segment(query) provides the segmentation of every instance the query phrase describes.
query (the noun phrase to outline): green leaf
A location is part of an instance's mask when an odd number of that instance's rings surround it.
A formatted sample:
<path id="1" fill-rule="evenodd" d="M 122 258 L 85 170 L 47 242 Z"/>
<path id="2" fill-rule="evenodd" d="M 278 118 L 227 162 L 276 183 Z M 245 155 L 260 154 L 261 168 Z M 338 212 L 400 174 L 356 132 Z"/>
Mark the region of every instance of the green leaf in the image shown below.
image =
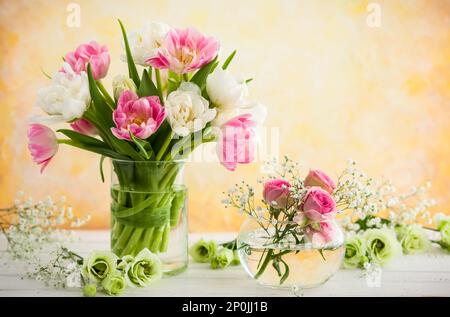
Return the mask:
<path id="1" fill-rule="evenodd" d="M 103 162 L 105 158 L 106 157 L 102 155 L 100 159 L 99 167 L 100 169 L 100 174 L 102 182 L 104 183 L 105 179 L 103 169 Z"/>
<path id="2" fill-rule="evenodd" d="M 92 99 L 95 111 L 96 118 L 102 119 L 102 123 L 110 127 L 112 126 L 112 110 L 108 105 L 104 97 L 101 93 L 94 78 L 93 78 L 91 65 L 88 64 L 87 72 L 88 76 L 90 94 Z"/>
<path id="3" fill-rule="evenodd" d="M 90 136 L 82 134 L 78 132 L 72 130 L 66 129 L 60 129 L 56 131 L 60 133 L 61 133 L 68 137 L 72 140 L 82 144 L 90 146 L 94 146 L 104 148 L 108 148 L 107 144 L 102 141 Z"/>
<path id="4" fill-rule="evenodd" d="M 279 260 L 278 258 L 274 258 L 272 262 L 272 265 L 276 271 L 279 277 L 280 276 L 281 278 L 282 274 L 281 269 L 279 265 Z"/>
<path id="5" fill-rule="evenodd" d="M 252 80 L 253 82 L 253 78 L 248 78 L 250 79 L 246 79 L 245 82 L 247 84 L 251 82 Z"/>
<path id="6" fill-rule="evenodd" d="M 140 81 L 136 66 L 133 60 L 133 59 L 129 45 L 126 32 L 124 27 L 120 19 L 118 19 L 122 33 L 124 41 L 125 48 L 126 54 L 129 73 L 130 78 L 133 80 L 136 85 L 136 87 L 140 87 Z"/>
<path id="7" fill-rule="evenodd" d="M 288 277 L 290 272 L 288 264 L 280 257 L 280 262 L 282 262 L 284 266 L 284 268 L 285 270 L 283 275 L 280 280 L 280 285 L 283 284 Z"/>
<path id="8" fill-rule="evenodd" d="M 226 70 L 233 59 L 236 53 L 236 50 L 234 50 L 228 57 L 225 61 L 222 67 L 223 70 Z"/>
<path id="9" fill-rule="evenodd" d="M 144 140 L 139 139 L 135 137 L 131 131 L 129 131 L 130 138 L 131 138 L 138 148 L 140 152 L 147 160 L 151 158 L 150 157 L 145 149 L 145 146 L 150 144 Z"/>
<path id="10" fill-rule="evenodd" d="M 127 160 L 128 158 L 129 157 L 120 154 L 110 149 L 106 148 L 102 148 L 88 145 L 82 144 L 76 141 L 70 140 L 59 140 L 60 143 L 67 144 L 84 150 L 99 154 L 108 157 L 118 159 Z"/>
<path id="11" fill-rule="evenodd" d="M 199 86 L 202 91 L 205 89 L 206 84 L 206 80 L 209 75 L 212 71 L 217 65 L 218 64 L 217 57 L 216 55 L 216 57 L 202 68 L 196 72 L 194 76 L 191 78 L 190 82 L 192 82 Z"/>
<path id="12" fill-rule="evenodd" d="M 149 75 L 148 71 L 144 68 L 140 84 L 138 91 L 138 95 L 141 97 L 152 96 L 158 96 L 162 101 L 162 97 L 159 91 L 154 84 Z"/>
<path id="13" fill-rule="evenodd" d="M 43 75 L 49 79 L 53 79 L 52 78 L 41 66 L 40 69 L 40 70 Z"/>
<path id="14" fill-rule="evenodd" d="M 324 256 L 323 249 L 318 249 L 318 251 L 322 257 L 325 262 L 326 260 L 326 258 Z"/>
<path id="15" fill-rule="evenodd" d="M 172 92 L 179 88 L 180 82 L 180 76 L 170 70 L 168 72 L 168 80 L 167 93 L 168 95 Z"/>

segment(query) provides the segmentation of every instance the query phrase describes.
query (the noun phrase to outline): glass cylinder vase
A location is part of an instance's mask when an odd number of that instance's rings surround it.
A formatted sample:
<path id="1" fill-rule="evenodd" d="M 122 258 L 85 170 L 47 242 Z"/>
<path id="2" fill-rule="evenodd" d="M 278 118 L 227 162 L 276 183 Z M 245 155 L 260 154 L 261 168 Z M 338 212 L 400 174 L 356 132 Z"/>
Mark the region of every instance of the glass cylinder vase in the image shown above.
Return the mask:
<path id="1" fill-rule="evenodd" d="M 344 234 L 338 223 L 333 220 L 334 231 L 332 240 L 319 245 L 310 242 L 306 236 L 301 233 L 294 235 L 289 233 L 278 240 L 278 235 L 266 221 L 252 218 L 248 218 L 241 226 L 237 239 L 238 254 L 242 265 L 247 273 L 261 285 L 277 288 L 285 288 L 293 290 L 316 287 L 326 282 L 339 270 L 345 253 Z M 280 223 L 278 233 L 286 231 L 286 227 L 290 225 Z"/>
<path id="2" fill-rule="evenodd" d="M 183 182 L 183 175 L 184 161 L 132 161 L 112 159 L 111 196 L 111 249 L 119 257 L 126 255 L 135 255 L 143 249 L 147 248 L 154 253 L 158 254 L 162 262 L 164 275 L 174 275 L 186 270 L 188 262 L 187 194 L 187 189 Z"/>

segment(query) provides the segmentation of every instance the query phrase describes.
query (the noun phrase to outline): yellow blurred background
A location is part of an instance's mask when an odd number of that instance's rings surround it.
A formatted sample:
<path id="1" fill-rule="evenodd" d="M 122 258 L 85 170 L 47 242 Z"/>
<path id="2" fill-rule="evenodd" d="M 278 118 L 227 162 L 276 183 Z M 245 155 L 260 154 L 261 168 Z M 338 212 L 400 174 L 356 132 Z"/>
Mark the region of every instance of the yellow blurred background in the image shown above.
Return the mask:
<path id="1" fill-rule="evenodd" d="M 301 161 L 305 168 L 320 167 L 335 177 L 350 157 L 354 159 L 373 177 L 390 177 L 401 189 L 432 180 L 432 194 L 438 198 L 439 211 L 449 212 L 450 136 L 450 1 L 437 0 L 383 1 L 348 0 L 320 1 L 246 1 L 238 0 L 216 1 L 154 1 L 150 0 L 132 1 L 24 1 L 0 1 L 0 182 L 0 206 L 12 204 L 15 191 L 22 190 L 34 197 L 65 195 L 78 214 L 89 213 L 93 216 L 89 228 L 107 228 L 109 224 L 109 185 L 100 181 L 97 155 L 63 146 L 44 173 L 32 162 L 26 148 L 26 129 L 28 115 L 39 112 L 34 107 L 37 89 L 47 82 L 40 69 L 53 73 L 61 64 L 61 56 L 81 43 L 94 39 L 108 46 L 112 57 L 111 69 L 105 83 L 108 88 L 114 75 L 126 72 L 126 65 L 118 59 L 122 53 L 121 40 L 117 18 L 121 18 L 128 30 L 137 29 L 148 20 L 161 21 L 180 27 L 192 26 L 220 40 L 224 56 L 236 48 L 238 53 L 231 67 L 232 72 L 256 78 L 250 85 L 251 97 L 268 105 L 269 115 L 265 125 L 279 130 L 279 152 Z M 192 163 L 187 166 L 186 180 L 189 187 L 190 231 L 228 231 L 237 229 L 242 220 L 236 213 L 221 206 L 222 192 L 241 179 L 252 181 L 258 177 L 260 165 L 239 166 L 237 172 L 231 173 L 215 163 Z M 68 27 L 66 23 L 69 3 L 80 5 L 80 28 Z"/>

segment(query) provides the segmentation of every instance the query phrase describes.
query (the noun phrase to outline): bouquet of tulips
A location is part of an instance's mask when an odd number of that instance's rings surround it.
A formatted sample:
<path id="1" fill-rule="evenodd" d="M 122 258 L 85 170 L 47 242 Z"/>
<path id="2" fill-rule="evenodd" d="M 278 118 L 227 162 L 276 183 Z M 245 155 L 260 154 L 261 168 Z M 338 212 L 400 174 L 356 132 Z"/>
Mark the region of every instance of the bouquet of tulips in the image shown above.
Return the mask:
<path id="1" fill-rule="evenodd" d="M 141 29 L 128 34 L 119 20 L 123 38 L 124 53 L 121 59 L 128 64 L 128 74 L 115 77 L 110 91 L 103 85 L 102 80 L 107 75 L 110 61 L 108 48 L 93 41 L 79 46 L 65 55 L 61 68 L 52 76 L 49 85 L 38 91 L 37 105 L 45 112 L 46 116 L 33 116 L 28 132 L 29 149 L 34 161 L 40 165 L 42 172 L 57 153 L 59 144 L 66 144 L 101 155 L 100 169 L 103 180 L 102 163 L 104 158 L 110 158 L 118 184 L 112 188 L 112 248 L 117 255 L 136 254 L 146 247 L 155 252 L 164 252 L 167 248 L 169 230 L 177 226 L 180 206 L 185 202 L 185 191 L 176 189 L 174 185 L 184 160 L 199 144 L 216 141 L 219 161 L 229 170 L 234 170 L 238 163 L 247 164 L 254 159 L 255 127 L 265 119 L 265 106 L 249 101 L 247 84 L 251 79 L 237 78 L 228 72 L 228 68 L 236 52 L 232 52 L 224 62 L 219 62 L 219 43 L 216 39 L 203 35 L 193 28 L 179 29 L 160 23 L 150 23 Z M 59 138 L 48 125 L 63 122 L 69 127 L 56 130 L 66 138 Z"/>

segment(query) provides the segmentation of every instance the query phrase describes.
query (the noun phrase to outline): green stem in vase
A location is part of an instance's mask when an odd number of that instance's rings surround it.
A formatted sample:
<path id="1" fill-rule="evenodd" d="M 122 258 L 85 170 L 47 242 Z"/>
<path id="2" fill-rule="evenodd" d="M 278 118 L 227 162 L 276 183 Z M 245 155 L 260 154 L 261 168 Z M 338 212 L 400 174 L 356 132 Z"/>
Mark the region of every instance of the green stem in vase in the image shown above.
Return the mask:
<path id="1" fill-rule="evenodd" d="M 150 243 L 153 235 L 154 229 L 154 227 L 149 227 L 151 228 L 146 228 L 138 245 L 136 248 L 136 252 L 140 252 L 141 250 L 145 248 L 149 248 Z"/>
<path id="2" fill-rule="evenodd" d="M 162 241 L 160 245 L 159 251 L 162 252 L 166 252 L 168 248 L 170 231 L 171 229 L 170 223 L 165 225 L 162 238 Z"/>
<path id="3" fill-rule="evenodd" d="M 139 240 L 142 236 L 143 228 L 135 228 L 133 232 L 133 233 L 128 241 L 126 246 L 123 251 L 123 255 L 129 255 L 129 254 L 133 255 L 133 252 L 136 247 Z"/>
<path id="4" fill-rule="evenodd" d="M 156 229 L 153 236 L 153 240 L 151 244 L 150 249 L 153 253 L 157 253 L 159 250 L 163 235 L 164 227 L 160 227 Z"/>
<path id="5" fill-rule="evenodd" d="M 260 267 L 260 268 L 255 275 L 254 278 L 257 279 L 263 274 L 268 265 L 272 259 L 272 256 L 274 252 L 271 248 L 267 253 L 267 254 L 264 261 L 263 261 L 261 266 Z M 263 258 L 263 255 L 262 256 Z"/>
<path id="6" fill-rule="evenodd" d="M 173 132 L 170 132 L 167 136 L 164 142 L 158 152 L 156 156 L 156 161 L 158 161 L 162 158 L 166 151 L 173 137 Z"/>
<path id="7" fill-rule="evenodd" d="M 128 242 L 131 235 L 133 233 L 134 227 L 130 226 L 124 226 L 124 228 L 121 233 L 114 247 L 112 248 L 115 250 L 117 250 L 117 253 L 122 254 L 122 251 L 125 247 Z"/>

